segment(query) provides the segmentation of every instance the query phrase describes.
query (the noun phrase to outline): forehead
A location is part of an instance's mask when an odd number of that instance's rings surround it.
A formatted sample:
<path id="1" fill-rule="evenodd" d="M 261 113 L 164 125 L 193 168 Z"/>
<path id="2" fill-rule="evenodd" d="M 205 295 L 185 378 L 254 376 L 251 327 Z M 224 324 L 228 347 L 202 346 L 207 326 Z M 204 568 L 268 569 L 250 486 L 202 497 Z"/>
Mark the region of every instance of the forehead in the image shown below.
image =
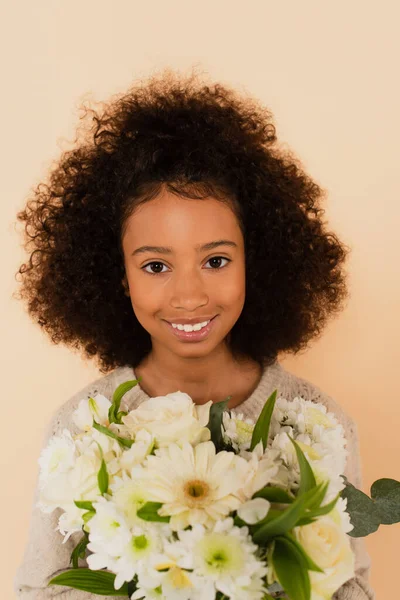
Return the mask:
<path id="1" fill-rule="evenodd" d="M 232 209 L 229 205 L 211 197 L 199 200 L 185 198 L 166 192 L 163 195 L 140 205 L 128 219 L 126 223 L 125 236 L 134 237 L 136 243 L 148 242 L 150 236 L 152 242 L 166 240 L 172 245 L 174 241 L 178 244 L 180 240 L 191 241 L 193 246 L 199 241 L 210 241 L 224 235 L 240 241 L 241 233 L 237 218 Z"/>

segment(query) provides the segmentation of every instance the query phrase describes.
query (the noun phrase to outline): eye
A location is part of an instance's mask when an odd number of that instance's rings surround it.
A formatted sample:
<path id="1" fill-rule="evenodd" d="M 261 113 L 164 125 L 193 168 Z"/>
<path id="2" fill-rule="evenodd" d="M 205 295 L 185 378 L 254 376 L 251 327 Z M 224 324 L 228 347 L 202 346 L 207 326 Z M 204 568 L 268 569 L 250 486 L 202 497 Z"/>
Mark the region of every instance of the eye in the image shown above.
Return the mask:
<path id="1" fill-rule="evenodd" d="M 162 274 L 162 272 L 161 271 L 153 272 L 147 270 L 146 271 L 147 267 L 151 267 L 153 265 L 162 266 L 160 267 L 165 266 L 163 263 L 157 261 L 153 261 L 142 267 L 143 270 L 147 273 L 154 275 Z"/>
<path id="2" fill-rule="evenodd" d="M 142 267 L 142 268 L 145 272 L 150 274 L 151 275 L 158 275 L 163 274 L 167 271 L 157 270 L 156 272 L 147 270 L 149 266 L 151 270 L 155 264 L 157 269 L 161 268 L 159 267 L 167 266 L 163 263 L 158 261 L 153 261 Z M 223 260 L 227 261 L 228 264 L 232 260 L 224 257 L 218 257 L 213 257 L 206 262 L 208 263 L 212 261 L 213 261 L 215 266 L 215 264 L 214 260 L 218 263 L 219 261 Z M 228 265 L 225 265 L 219 267 L 219 269 L 217 264 L 217 267 L 212 267 L 211 270 L 220 270 L 226 266 Z"/>
<path id="3" fill-rule="evenodd" d="M 228 261 L 228 263 L 232 261 L 231 260 L 227 258 L 223 257 L 216 256 L 218 257 L 213 257 L 206 262 L 217 261 L 217 262 L 223 260 Z M 228 265 L 223 265 L 223 266 L 219 268 L 222 268 Z M 214 270 L 221 270 L 217 268 L 215 269 L 214 267 Z"/>

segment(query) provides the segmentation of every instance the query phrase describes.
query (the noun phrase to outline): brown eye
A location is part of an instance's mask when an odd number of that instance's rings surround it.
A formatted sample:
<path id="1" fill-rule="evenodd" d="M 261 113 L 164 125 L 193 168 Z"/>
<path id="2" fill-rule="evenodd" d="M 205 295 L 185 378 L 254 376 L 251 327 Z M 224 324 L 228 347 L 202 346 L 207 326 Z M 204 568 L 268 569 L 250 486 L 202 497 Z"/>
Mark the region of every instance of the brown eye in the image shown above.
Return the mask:
<path id="1" fill-rule="evenodd" d="M 149 263 L 143 267 L 142 267 L 145 272 L 150 273 L 148 274 L 155 275 L 162 274 L 162 271 L 157 269 L 163 268 L 161 267 L 165 266 L 163 263 L 154 261 L 150 263 Z M 154 265 L 156 265 L 156 271 L 157 272 L 145 270 L 147 269 L 147 267 L 153 268 Z"/>
<path id="2" fill-rule="evenodd" d="M 206 261 L 213 264 L 212 269 L 214 270 L 218 270 L 228 265 L 222 265 L 224 266 L 220 267 L 220 261 L 222 260 L 228 261 L 228 263 L 231 262 L 230 259 L 228 259 L 224 257 L 214 257 Z"/>

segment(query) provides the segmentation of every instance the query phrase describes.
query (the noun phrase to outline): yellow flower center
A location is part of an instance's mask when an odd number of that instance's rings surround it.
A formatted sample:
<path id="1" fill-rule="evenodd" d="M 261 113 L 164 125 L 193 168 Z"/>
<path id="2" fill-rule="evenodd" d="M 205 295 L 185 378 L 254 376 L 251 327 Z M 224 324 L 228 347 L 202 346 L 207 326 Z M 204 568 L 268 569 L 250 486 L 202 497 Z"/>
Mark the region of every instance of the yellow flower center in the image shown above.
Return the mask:
<path id="1" fill-rule="evenodd" d="M 191 506 L 197 506 L 203 502 L 209 495 L 209 485 L 205 482 L 196 478 L 195 480 L 191 480 L 185 483 L 184 488 L 184 492 L 187 503 Z"/>

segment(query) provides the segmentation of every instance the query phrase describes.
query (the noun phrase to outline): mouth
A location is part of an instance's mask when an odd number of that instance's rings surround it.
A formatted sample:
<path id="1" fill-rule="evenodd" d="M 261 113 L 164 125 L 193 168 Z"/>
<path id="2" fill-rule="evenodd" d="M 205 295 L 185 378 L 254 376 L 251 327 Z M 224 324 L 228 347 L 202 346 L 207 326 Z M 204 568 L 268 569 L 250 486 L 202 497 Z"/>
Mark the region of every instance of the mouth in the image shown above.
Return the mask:
<path id="1" fill-rule="evenodd" d="M 207 325 L 198 331 L 191 331 L 187 332 L 173 327 L 172 324 L 167 321 L 164 321 L 170 330 L 179 340 L 189 342 L 196 342 L 201 341 L 207 337 L 215 327 L 215 322 L 218 316 L 217 315 L 211 319 Z"/>

